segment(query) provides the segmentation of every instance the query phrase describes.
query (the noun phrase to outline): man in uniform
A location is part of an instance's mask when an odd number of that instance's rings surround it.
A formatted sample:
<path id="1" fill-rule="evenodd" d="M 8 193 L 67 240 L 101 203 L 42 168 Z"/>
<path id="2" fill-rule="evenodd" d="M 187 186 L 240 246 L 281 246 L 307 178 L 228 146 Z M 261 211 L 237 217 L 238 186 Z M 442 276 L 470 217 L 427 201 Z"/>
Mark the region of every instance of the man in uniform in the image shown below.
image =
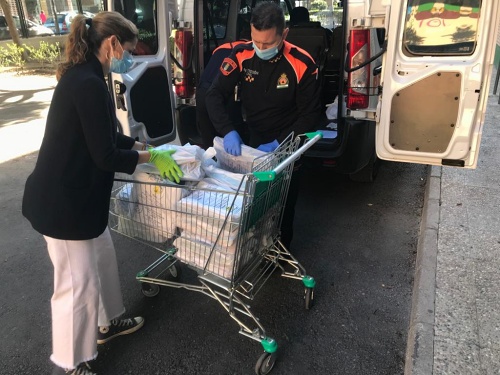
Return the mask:
<path id="1" fill-rule="evenodd" d="M 235 87 L 239 87 L 239 96 L 241 101 L 244 119 L 248 127 L 249 137 L 247 144 L 266 152 L 272 152 L 292 131 L 296 135 L 311 131 L 320 119 L 321 113 L 319 86 L 317 78 L 318 70 L 313 58 L 305 51 L 285 41 L 287 33 L 283 11 L 277 3 L 268 1 L 260 3 L 253 9 L 251 19 L 251 42 L 241 44 L 234 48 L 230 56 L 224 59 L 219 74 L 208 91 L 205 99 L 211 120 L 215 128 L 224 138 L 225 151 L 236 156 L 241 155 L 241 146 L 244 142 L 226 108 L 226 104 L 235 91 Z M 294 171 L 285 208 L 281 229 L 281 239 L 284 245 L 289 247 L 293 233 L 293 225 L 294 209 L 298 193 L 298 173 Z"/>
<path id="2" fill-rule="evenodd" d="M 215 129 L 209 117 L 208 110 L 206 106 L 206 98 L 207 92 L 216 76 L 220 73 L 219 68 L 223 60 L 231 54 L 233 48 L 240 44 L 247 42 L 242 40 L 241 41 L 229 42 L 222 45 L 215 49 L 211 57 L 200 78 L 196 91 L 196 109 L 197 127 L 203 142 L 202 147 L 207 148 L 213 146 L 213 138 L 220 135 Z M 244 131 L 243 122 L 241 116 L 241 104 L 235 102 L 233 97 L 226 102 L 227 110 L 238 132 Z"/>

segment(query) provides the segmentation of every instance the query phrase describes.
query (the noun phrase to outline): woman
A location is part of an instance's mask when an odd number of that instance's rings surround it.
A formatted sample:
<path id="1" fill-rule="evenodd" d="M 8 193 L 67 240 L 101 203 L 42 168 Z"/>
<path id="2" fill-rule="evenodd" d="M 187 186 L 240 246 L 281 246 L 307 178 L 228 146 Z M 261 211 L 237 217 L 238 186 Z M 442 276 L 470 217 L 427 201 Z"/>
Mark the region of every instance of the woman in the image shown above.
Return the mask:
<path id="1" fill-rule="evenodd" d="M 53 348 L 51 359 L 56 365 L 54 374 L 93 374 L 86 363 L 97 357 L 97 346 L 117 336 L 134 332 L 144 325 L 144 318 L 118 319 L 124 310 L 118 274 L 115 251 L 107 225 L 110 200 L 114 172 L 133 173 L 138 163 L 153 162 L 164 177 L 178 181 L 182 174 L 168 151 L 147 150 L 146 145 L 116 132 L 117 123 L 111 98 L 104 78 L 110 71 L 124 73 L 132 64 L 130 53 L 136 48 L 138 32 L 134 24 L 116 12 L 101 12 L 91 20 L 79 15 L 73 20 L 65 51 L 66 61 L 59 66 L 57 72 L 58 83 L 54 93 L 47 119 L 46 129 L 34 171 L 27 179 L 23 201 L 23 214 L 37 231 L 44 235 L 54 270 L 54 293 L 51 300 Z"/>

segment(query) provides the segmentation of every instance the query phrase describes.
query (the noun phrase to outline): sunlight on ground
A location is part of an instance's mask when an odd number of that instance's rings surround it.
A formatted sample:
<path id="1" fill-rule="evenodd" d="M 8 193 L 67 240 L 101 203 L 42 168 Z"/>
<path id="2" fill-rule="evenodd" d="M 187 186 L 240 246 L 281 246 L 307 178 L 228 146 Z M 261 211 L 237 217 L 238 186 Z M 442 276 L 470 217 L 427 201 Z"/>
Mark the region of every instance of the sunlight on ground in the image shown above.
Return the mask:
<path id="1" fill-rule="evenodd" d="M 0 120 L 0 163 L 2 163 L 39 150 L 43 136 L 48 109 L 56 82 L 54 77 L 36 76 L 19 76 L 13 73 L 5 72 L 0 75 L 0 107 L 4 113 Z"/>
<path id="2" fill-rule="evenodd" d="M 0 128 L 0 163 L 37 151 L 40 147 L 44 132 L 45 126 L 45 117 L 31 122 Z"/>
<path id="3" fill-rule="evenodd" d="M 15 103 L 20 101 L 24 98 L 23 97 L 22 95 L 17 95 L 19 96 L 14 96 L 9 98 L 4 101 L 4 103 Z"/>

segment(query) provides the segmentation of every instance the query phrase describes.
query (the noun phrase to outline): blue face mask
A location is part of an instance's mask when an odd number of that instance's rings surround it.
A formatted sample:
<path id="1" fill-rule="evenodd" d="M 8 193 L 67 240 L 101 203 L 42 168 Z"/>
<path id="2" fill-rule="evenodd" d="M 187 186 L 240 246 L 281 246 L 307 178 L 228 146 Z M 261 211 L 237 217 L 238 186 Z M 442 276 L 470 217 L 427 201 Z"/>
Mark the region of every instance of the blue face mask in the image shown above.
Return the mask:
<path id="1" fill-rule="evenodd" d="M 269 60 L 276 56 L 278 53 L 278 46 L 263 50 L 260 50 L 253 42 L 253 47 L 257 56 L 261 59 L 264 60 Z"/>
<path id="2" fill-rule="evenodd" d="M 133 60 L 132 57 L 128 51 L 124 51 L 121 59 L 118 59 L 113 56 L 111 60 L 110 68 L 110 72 L 122 74 L 126 73 L 130 68 L 133 64 Z"/>

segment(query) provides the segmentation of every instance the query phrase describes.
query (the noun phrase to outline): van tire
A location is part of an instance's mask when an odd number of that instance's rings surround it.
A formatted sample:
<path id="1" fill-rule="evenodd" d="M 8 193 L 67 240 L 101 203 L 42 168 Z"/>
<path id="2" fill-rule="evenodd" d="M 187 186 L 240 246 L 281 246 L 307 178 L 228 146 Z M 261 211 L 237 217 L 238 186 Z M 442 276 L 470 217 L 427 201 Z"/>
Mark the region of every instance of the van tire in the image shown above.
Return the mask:
<path id="1" fill-rule="evenodd" d="M 380 165 L 381 161 L 374 153 L 370 159 L 367 165 L 358 171 L 349 175 L 349 180 L 356 182 L 372 182 L 376 179 Z"/>

